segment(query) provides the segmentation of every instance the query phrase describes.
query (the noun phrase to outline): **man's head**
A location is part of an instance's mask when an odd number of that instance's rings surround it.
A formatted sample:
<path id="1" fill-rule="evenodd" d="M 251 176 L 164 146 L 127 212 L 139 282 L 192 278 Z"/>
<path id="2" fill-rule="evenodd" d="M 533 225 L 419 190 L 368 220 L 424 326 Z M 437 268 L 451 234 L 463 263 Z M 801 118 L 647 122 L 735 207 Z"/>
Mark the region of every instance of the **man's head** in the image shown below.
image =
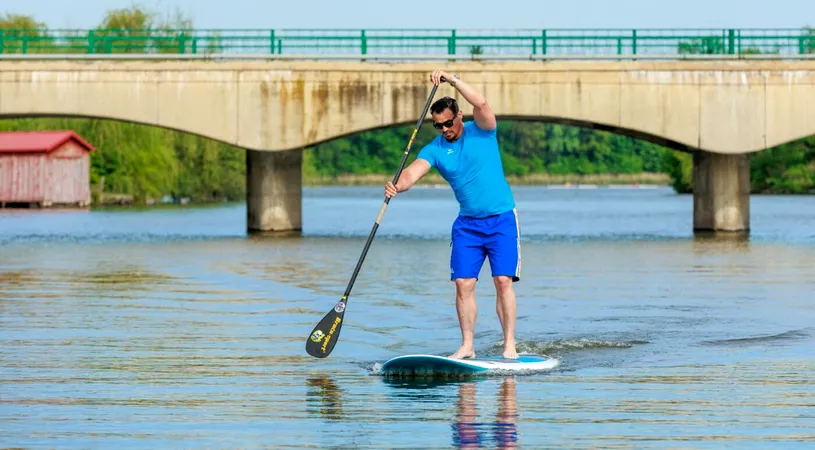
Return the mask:
<path id="1" fill-rule="evenodd" d="M 443 97 L 434 102 L 430 109 L 434 128 L 440 130 L 446 139 L 451 142 L 459 138 L 463 130 L 462 114 L 455 99 L 448 97 Z"/>

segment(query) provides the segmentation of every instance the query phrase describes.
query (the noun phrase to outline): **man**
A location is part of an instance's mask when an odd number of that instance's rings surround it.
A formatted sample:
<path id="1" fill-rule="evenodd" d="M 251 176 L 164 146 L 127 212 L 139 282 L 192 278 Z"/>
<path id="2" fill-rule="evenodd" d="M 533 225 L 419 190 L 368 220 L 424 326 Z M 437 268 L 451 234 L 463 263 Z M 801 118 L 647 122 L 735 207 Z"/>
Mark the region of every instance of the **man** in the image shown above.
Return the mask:
<path id="1" fill-rule="evenodd" d="M 430 81 L 438 86 L 443 79 L 457 90 L 473 107 L 473 121 L 463 122 L 463 115 L 453 97 L 445 97 L 434 102 L 430 109 L 434 127 L 442 133 L 420 151 L 415 161 L 405 168 L 396 184 L 386 182 L 385 195 L 390 198 L 409 189 L 434 167 L 452 187 L 460 207 L 459 214 L 452 227 L 451 260 L 451 279 L 456 285 L 456 307 L 462 335 L 462 346 L 450 357 L 459 359 L 475 358 L 474 343 L 474 332 L 477 310 L 475 287 L 484 260 L 488 257 L 496 291 L 496 310 L 504 335 L 503 357 L 513 359 L 518 358 L 515 341 L 516 299 L 512 283 L 519 280 L 521 264 L 519 229 L 513 194 L 505 178 L 496 136 L 496 118 L 485 98 L 462 79 L 437 69 L 430 74 Z"/>

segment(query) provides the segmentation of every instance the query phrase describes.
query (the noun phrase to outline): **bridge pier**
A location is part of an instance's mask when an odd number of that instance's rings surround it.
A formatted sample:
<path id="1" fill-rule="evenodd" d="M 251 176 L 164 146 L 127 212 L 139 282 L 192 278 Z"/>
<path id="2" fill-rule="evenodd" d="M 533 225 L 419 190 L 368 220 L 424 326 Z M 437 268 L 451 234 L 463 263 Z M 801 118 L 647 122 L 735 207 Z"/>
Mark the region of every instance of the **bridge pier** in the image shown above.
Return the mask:
<path id="1" fill-rule="evenodd" d="M 264 151 L 246 150 L 246 179 L 247 227 L 249 232 L 286 232 L 302 230 L 302 149 L 288 151 Z"/>
<path id="2" fill-rule="evenodd" d="M 733 232 L 748 233 L 750 228 L 750 175 L 749 154 L 721 154 L 702 151 L 696 151 L 693 156 L 693 198 L 694 202 L 693 219 L 694 232 Z"/>

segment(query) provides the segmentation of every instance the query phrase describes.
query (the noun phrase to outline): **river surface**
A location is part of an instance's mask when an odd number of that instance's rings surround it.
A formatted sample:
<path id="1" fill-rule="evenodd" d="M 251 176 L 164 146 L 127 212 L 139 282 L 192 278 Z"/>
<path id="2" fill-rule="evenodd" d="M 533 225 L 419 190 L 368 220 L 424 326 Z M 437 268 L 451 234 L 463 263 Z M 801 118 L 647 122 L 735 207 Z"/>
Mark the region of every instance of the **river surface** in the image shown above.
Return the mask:
<path id="1" fill-rule="evenodd" d="M 305 188 L 302 236 L 277 237 L 246 235 L 244 204 L 203 207 L 78 211 L 0 211 L 0 446 L 27 448 L 614 448 L 814 448 L 815 437 L 815 196 L 752 196 L 750 239 L 724 240 L 692 235 L 692 197 L 676 195 L 669 189 L 566 189 L 515 187 L 522 232 L 523 272 L 517 285 L 519 351 L 556 356 L 561 364 L 548 373 L 441 382 L 416 382 L 384 379 L 377 369 L 386 359 L 405 353 L 450 354 L 459 344 L 453 285 L 449 280 L 449 230 L 458 208 L 448 188 L 418 188 L 395 198 L 390 204 L 349 300 L 339 342 L 329 358 L 316 360 L 305 353 L 305 340 L 313 327 L 341 297 L 383 200 L 380 187 Z M 475 350 L 481 355 L 499 355 L 501 335 L 487 262 L 477 289 L 479 310 Z"/>

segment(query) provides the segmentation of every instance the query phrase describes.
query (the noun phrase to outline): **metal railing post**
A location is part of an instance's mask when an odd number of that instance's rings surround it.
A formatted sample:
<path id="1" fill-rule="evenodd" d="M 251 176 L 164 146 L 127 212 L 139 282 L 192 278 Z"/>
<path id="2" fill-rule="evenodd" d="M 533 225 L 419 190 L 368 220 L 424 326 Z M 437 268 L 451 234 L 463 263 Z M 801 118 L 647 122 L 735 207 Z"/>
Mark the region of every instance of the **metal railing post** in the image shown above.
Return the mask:
<path id="1" fill-rule="evenodd" d="M 541 54 L 546 55 L 547 53 L 547 30 L 543 29 L 541 33 L 541 40 L 542 38 L 541 47 Z"/>

